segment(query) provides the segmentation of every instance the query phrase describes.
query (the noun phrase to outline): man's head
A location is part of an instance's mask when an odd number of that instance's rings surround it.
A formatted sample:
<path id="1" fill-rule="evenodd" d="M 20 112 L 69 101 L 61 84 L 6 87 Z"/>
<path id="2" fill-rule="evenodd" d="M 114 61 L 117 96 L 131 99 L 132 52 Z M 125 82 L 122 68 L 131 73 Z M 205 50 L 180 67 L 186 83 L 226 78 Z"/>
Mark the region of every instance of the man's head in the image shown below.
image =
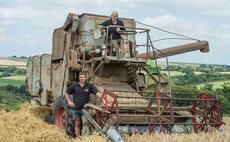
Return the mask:
<path id="1" fill-rule="evenodd" d="M 84 72 L 80 72 L 79 75 L 79 82 L 81 83 L 85 83 L 86 79 L 86 74 Z"/>
<path id="2" fill-rule="evenodd" d="M 114 12 L 113 10 L 111 16 L 113 24 L 116 24 L 117 22 L 118 16 L 118 12 L 114 10 Z"/>

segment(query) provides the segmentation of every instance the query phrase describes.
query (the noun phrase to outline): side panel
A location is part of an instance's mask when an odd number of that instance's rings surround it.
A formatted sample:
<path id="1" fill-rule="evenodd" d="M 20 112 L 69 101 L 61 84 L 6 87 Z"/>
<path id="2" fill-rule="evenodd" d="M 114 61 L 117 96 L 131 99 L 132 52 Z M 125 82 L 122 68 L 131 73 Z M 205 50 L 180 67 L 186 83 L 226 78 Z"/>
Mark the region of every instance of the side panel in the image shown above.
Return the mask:
<path id="1" fill-rule="evenodd" d="M 32 73 L 32 66 L 33 68 L 32 63 L 32 59 L 29 59 L 27 62 L 27 67 L 26 78 L 26 82 L 25 86 L 26 92 L 29 92 L 27 93 L 32 94 L 32 78 L 33 80 L 32 76 L 33 78 Z"/>
<path id="2" fill-rule="evenodd" d="M 65 40 L 66 32 L 61 28 L 57 28 L 59 29 L 56 29 L 53 33 L 52 51 L 52 60 L 58 60 L 63 59 L 64 55 L 65 46 L 66 38 Z"/>
<path id="3" fill-rule="evenodd" d="M 64 64 L 60 63 L 52 63 L 52 69 L 51 73 L 52 71 L 51 75 L 52 74 L 51 78 L 52 76 L 51 85 L 52 89 L 54 98 L 55 98 L 60 95 L 60 92 L 59 91 L 61 87 L 62 82 L 61 78 L 62 70 L 62 65 Z"/>
<path id="4" fill-rule="evenodd" d="M 35 56 L 33 57 L 32 58 L 32 62 L 33 66 L 32 73 L 32 79 L 33 77 L 32 82 L 32 91 L 31 95 L 33 96 L 37 96 L 39 95 L 39 91 L 41 86 L 40 77 L 40 56 Z"/>
<path id="5" fill-rule="evenodd" d="M 58 96 L 63 95 L 63 94 L 66 90 L 67 83 L 69 80 L 69 66 L 68 62 L 69 58 L 69 54 L 70 50 L 69 51 L 70 44 L 70 40 L 71 36 L 70 34 L 66 34 L 66 38 L 65 47 L 67 48 L 65 52 L 64 50 L 64 56 L 62 61 L 60 62 L 52 62 L 51 80 L 51 85 L 54 97 L 55 99 Z"/>
<path id="6" fill-rule="evenodd" d="M 51 85 L 50 87 L 50 85 L 51 81 L 50 83 L 51 76 L 50 78 L 51 72 L 50 74 L 51 68 L 51 55 L 49 54 L 45 54 L 41 56 L 41 79 L 42 89 L 43 87 L 41 94 L 41 103 L 42 105 L 46 105 L 47 103 L 47 90 L 50 90 Z"/>

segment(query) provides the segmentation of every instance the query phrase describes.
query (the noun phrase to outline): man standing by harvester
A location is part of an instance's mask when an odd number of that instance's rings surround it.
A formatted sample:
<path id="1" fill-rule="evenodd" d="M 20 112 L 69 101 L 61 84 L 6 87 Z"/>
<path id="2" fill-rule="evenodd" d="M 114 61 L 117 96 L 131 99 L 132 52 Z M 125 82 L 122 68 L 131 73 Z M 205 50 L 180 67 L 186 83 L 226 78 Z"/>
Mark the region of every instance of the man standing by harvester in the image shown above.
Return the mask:
<path id="1" fill-rule="evenodd" d="M 70 108 L 73 113 L 73 117 L 75 124 L 75 128 L 76 136 L 80 136 L 80 129 L 82 113 L 82 110 L 85 104 L 89 102 L 91 92 L 92 93 L 100 97 L 101 95 L 101 94 L 98 90 L 93 84 L 86 82 L 86 75 L 82 72 L 80 72 L 79 75 L 79 82 L 75 83 L 68 87 L 67 92 L 66 90 L 65 96 L 67 100 L 67 102 Z M 73 97 L 73 99 L 71 99 L 69 95 L 72 95 Z"/>

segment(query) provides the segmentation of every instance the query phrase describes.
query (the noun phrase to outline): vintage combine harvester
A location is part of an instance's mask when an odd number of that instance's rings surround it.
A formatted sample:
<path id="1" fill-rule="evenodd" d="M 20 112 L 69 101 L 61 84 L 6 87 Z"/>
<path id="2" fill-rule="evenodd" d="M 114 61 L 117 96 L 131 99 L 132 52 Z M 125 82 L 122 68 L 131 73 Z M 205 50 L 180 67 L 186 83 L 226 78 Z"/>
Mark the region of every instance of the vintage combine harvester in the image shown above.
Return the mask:
<path id="1" fill-rule="evenodd" d="M 137 133 L 161 131 L 173 132 L 177 126 L 190 126 L 188 132 L 208 131 L 212 128 L 219 128 L 223 124 L 220 106 L 220 100 L 205 93 L 198 94 L 194 94 L 192 98 L 173 98 L 170 83 L 168 78 L 160 73 L 158 69 L 150 72 L 148 63 L 150 58 L 157 65 L 156 59 L 192 51 L 199 50 L 202 52 L 209 52 L 208 41 L 199 41 L 192 43 L 174 47 L 158 50 L 155 49 L 149 35 L 150 29 L 136 28 L 136 22 L 132 19 L 122 18 L 126 29 L 123 33 L 121 40 L 109 40 L 107 29 L 103 29 L 98 25 L 110 17 L 91 14 L 83 14 L 79 15 L 73 14 L 69 14 L 63 26 L 54 30 L 53 35 L 53 41 L 52 54 L 44 54 L 40 56 L 35 56 L 28 62 L 27 69 L 27 77 L 26 82 L 27 90 L 39 104 L 52 107 L 52 115 L 56 126 L 66 130 L 68 134 L 74 136 L 74 124 L 65 99 L 63 95 L 69 85 L 78 80 L 78 73 L 82 71 L 87 73 L 87 80 L 95 84 L 102 93 L 102 98 L 91 96 L 91 102 L 85 105 L 82 123 L 82 135 L 89 135 L 94 130 L 107 135 L 114 141 L 123 141 L 119 133 Z M 136 36 L 141 33 L 147 39 L 141 47 L 137 45 Z M 175 106 L 174 101 L 179 101 L 183 102 L 183 106 Z M 138 54 L 137 51 L 144 51 L 144 54 Z"/>

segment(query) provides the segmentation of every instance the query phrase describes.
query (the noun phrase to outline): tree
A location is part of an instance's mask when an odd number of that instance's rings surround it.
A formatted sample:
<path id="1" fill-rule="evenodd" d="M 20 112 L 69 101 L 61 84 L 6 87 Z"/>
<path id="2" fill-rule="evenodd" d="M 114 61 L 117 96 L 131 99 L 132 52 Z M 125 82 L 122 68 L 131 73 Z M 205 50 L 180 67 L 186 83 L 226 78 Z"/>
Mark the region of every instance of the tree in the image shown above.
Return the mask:
<path id="1" fill-rule="evenodd" d="M 182 72 L 189 75 L 194 74 L 194 72 L 192 68 L 193 67 L 188 67 L 190 66 L 183 68 Z"/>
<path id="2" fill-rule="evenodd" d="M 205 84 L 202 88 L 202 90 L 209 91 L 207 92 L 212 92 L 213 90 L 213 84 Z"/>
<path id="3" fill-rule="evenodd" d="M 223 89 L 223 93 L 227 93 L 230 94 L 230 83 L 228 82 L 226 82 L 222 85 Z"/>

